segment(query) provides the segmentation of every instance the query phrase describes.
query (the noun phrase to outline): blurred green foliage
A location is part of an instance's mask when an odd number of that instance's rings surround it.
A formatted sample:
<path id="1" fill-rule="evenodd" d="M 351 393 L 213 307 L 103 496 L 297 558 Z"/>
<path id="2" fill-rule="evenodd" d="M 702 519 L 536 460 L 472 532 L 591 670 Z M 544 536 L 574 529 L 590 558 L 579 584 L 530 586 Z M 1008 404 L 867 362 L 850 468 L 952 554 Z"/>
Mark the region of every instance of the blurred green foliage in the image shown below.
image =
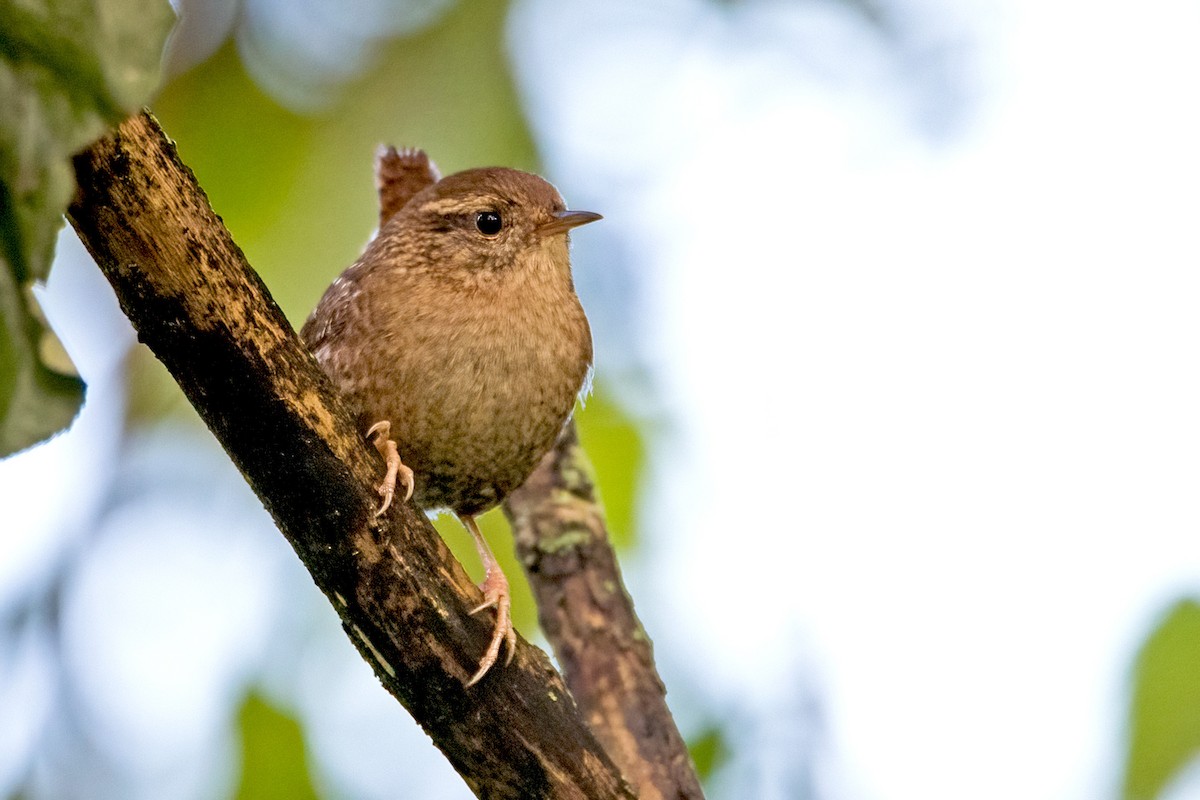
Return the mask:
<path id="1" fill-rule="evenodd" d="M 639 486 L 642 482 L 645 452 L 641 434 L 634 420 L 613 399 L 604 389 L 603 383 L 599 382 L 595 391 L 588 399 L 585 407 L 576 411 L 577 426 L 581 443 L 595 469 L 597 484 L 604 507 L 609 535 L 614 547 L 621 549 L 632 548 L 636 542 L 636 516 Z"/>
<path id="2" fill-rule="evenodd" d="M 1186 598 L 1174 605 L 1145 641 L 1135 661 L 1129 723 L 1129 745 L 1122 797 L 1131 800 L 1147 800 L 1158 796 L 1179 771 L 1200 755 L 1200 603 Z"/>
<path id="3" fill-rule="evenodd" d="M 727 759 L 729 752 L 729 747 L 724 738 L 722 730 L 717 726 L 709 726 L 691 739 L 688 744 L 689 753 L 696 768 L 697 774 L 702 782 L 705 781 L 719 769 Z"/>
<path id="4" fill-rule="evenodd" d="M 45 323 L 30 288 L 47 277 L 53 256 L 54 243 L 75 186 L 71 157 L 147 100 L 158 83 L 163 46 L 175 16 L 166 0 L 58 0 L 34 4 L 0 0 L 0 457 L 41 441 L 70 424 L 83 401 L 83 385 L 61 345 Z"/>
<path id="5" fill-rule="evenodd" d="M 238 800 L 316 800 L 319 796 L 312 784 L 302 731 L 298 722 L 270 704 L 258 694 L 252 692 L 244 701 L 238 713 L 238 728 L 241 740 L 241 774 L 235 796 Z"/>

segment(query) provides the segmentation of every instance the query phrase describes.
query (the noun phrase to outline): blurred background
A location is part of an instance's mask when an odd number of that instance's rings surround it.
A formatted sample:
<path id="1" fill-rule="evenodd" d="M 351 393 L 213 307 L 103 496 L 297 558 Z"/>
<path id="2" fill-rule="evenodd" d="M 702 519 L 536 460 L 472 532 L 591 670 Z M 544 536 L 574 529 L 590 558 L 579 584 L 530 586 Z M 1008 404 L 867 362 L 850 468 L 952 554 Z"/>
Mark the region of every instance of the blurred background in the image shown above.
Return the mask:
<path id="1" fill-rule="evenodd" d="M 444 173 L 495 163 L 543 172 L 575 207 L 606 216 L 574 237 L 576 281 L 597 337 L 595 393 L 578 413 L 635 602 L 655 646 L 672 705 L 712 798 L 1200 798 L 1200 306 L 1199 8 L 1194 2 L 1086 3 L 1063 0 L 584 0 L 344 0 L 178 0 L 181 21 L 167 49 L 169 78 L 152 107 L 249 258 L 296 326 L 371 235 L 376 216 L 371 157 L 378 142 L 425 147 Z M 380 687 L 270 519 L 157 362 L 138 344 L 105 282 L 68 228 L 42 305 L 89 384 L 88 403 L 70 432 L 0 465 L 0 798 L 466 798 L 472 795 L 409 717 Z M 520 575 L 504 520 L 494 512 L 484 526 L 511 577 Z M 477 578 L 477 560 L 460 525 L 446 517 L 436 524 Z M 515 603 L 518 629 L 536 639 L 535 610 L 523 584 Z"/>

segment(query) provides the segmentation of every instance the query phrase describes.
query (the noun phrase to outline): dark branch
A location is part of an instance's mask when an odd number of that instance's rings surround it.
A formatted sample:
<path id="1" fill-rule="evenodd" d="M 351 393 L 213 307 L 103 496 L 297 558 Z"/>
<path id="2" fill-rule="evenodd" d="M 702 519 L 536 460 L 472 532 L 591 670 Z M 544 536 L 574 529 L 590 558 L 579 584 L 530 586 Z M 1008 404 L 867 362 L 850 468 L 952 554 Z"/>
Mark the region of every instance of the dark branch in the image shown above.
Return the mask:
<path id="1" fill-rule="evenodd" d="M 382 463 L 357 435 L 349 413 L 253 271 L 152 116 L 134 117 L 75 160 L 80 190 L 69 212 L 72 224 L 107 277 L 142 340 L 162 360 L 250 484 L 341 617 L 346 632 L 388 690 L 412 713 L 478 796 L 492 798 L 630 798 L 634 796 L 584 724 L 563 682 L 542 652 L 521 640 L 511 666 L 494 668 L 478 686 L 464 688 L 488 642 L 491 619 L 466 613 L 481 600 L 478 591 L 420 512 L 399 504 L 379 522 L 371 519 Z"/>

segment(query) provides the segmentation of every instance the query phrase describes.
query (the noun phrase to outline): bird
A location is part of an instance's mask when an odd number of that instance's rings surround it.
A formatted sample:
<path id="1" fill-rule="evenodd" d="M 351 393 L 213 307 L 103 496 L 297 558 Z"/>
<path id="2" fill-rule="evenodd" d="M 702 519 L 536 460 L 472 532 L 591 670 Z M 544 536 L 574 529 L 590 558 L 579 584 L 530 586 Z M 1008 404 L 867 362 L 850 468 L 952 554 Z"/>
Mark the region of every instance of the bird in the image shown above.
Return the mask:
<path id="1" fill-rule="evenodd" d="M 602 218 L 590 211 L 568 210 L 559 191 L 540 176 L 506 167 L 474 168 L 443 177 L 423 150 L 385 146 L 377 151 L 375 175 L 380 204 L 379 228 L 360 257 L 331 283 L 302 327 L 301 337 L 327 375 L 355 407 L 358 430 L 382 454 L 387 468 L 379 485 L 378 517 L 392 504 L 398 484 L 421 510 L 451 510 L 469 531 L 484 567 L 483 602 L 469 613 L 495 607 L 496 617 L 490 642 L 467 686 L 475 685 L 492 668 L 506 643 L 510 663 L 517 639 L 511 620 L 509 583 L 475 520 L 523 483 L 563 430 L 591 376 L 593 352 L 589 323 L 574 287 L 569 254 L 569 231 Z"/>

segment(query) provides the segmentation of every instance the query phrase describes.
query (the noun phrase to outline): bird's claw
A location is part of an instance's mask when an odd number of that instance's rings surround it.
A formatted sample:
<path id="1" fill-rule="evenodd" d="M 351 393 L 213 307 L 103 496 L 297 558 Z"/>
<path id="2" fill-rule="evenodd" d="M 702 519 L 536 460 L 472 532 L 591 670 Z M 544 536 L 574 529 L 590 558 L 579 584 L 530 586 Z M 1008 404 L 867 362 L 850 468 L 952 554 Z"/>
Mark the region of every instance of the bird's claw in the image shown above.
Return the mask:
<path id="1" fill-rule="evenodd" d="M 389 508 L 393 500 L 398 479 L 405 488 L 403 502 L 407 502 L 412 496 L 414 488 L 414 475 L 411 469 L 402 463 L 395 441 L 390 438 L 390 422 L 385 420 L 377 422 L 368 429 L 366 436 L 375 446 L 385 460 L 387 467 L 384 479 L 376 488 L 383 499 L 374 516 L 379 517 Z"/>
<path id="2" fill-rule="evenodd" d="M 500 570 L 489 571 L 484 582 L 480 587 L 484 594 L 484 601 L 469 612 L 473 615 L 493 605 L 497 610 L 497 617 L 490 643 L 479 664 L 478 669 L 466 685 L 471 686 L 478 682 L 497 661 L 501 646 L 507 642 L 508 652 L 505 664 L 510 664 L 516 649 L 516 633 L 511 621 L 509 587 L 504 575 Z"/>

